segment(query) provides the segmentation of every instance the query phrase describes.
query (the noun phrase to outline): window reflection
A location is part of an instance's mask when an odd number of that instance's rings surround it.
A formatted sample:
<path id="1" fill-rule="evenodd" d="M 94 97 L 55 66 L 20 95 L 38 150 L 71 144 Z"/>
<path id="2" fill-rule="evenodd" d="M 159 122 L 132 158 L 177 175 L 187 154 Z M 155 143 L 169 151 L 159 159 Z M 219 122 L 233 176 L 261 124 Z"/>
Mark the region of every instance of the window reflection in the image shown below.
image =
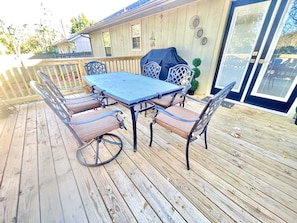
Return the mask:
<path id="1" fill-rule="evenodd" d="M 279 37 L 269 63 L 259 85 L 257 89 L 258 94 L 266 95 L 267 98 L 281 98 L 285 99 L 289 97 L 297 82 L 297 0 L 294 0 L 291 8 L 287 14 L 287 17 L 281 27 L 279 33 Z"/>
<path id="2" fill-rule="evenodd" d="M 216 83 L 216 88 L 222 88 L 226 85 L 232 81 L 236 81 L 236 85 L 233 89 L 233 91 L 239 92 L 249 64 L 250 63 L 250 59 L 263 24 L 264 20 L 269 4 L 269 2 L 262 2 L 260 3 L 252 4 L 239 7 L 236 8 L 233 14 L 232 21 L 230 27 L 225 49 L 223 55 Z"/>

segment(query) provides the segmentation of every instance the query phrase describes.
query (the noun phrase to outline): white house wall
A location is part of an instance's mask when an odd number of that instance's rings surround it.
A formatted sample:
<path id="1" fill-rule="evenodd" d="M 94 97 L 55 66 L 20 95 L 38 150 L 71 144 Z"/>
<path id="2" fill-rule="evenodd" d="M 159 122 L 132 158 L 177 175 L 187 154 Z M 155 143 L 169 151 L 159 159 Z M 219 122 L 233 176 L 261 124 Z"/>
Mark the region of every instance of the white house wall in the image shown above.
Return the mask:
<path id="1" fill-rule="evenodd" d="M 103 44 L 102 32 L 106 31 L 110 31 L 111 40 L 112 56 L 131 56 L 138 55 L 143 56 L 152 49 L 175 47 L 179 55 L 189 63 L 190 67 L 193 59 L 197 57 L 201 57 L 202 63 L 200 67 L 201 75 L 198 79 L 200 83 L 198 93 L 205 94 L 209 94 L 214 75 L 221 43 L 223 37 L 225 24 L 228 16 L 230 4 L 230 0 L 203 0 L 165 11 L 159 10 L 156 14 L 106 29 L 90 34 L 94 57 L 105 57 L 104 45 Z M 197 14 L 200 18 L 200 22 L 199 26 L 204 30 L 203 36 L 207 37 L 208 41 L 206 45 L 201 45 L 201 39 L 194 38 L 194 30 L 189 27 L 191 18 Z M 142 32 L 141 37 L 141 50 L 132 50 L 131 26 L 136 23 L 140 23 Z M 155 39 L 155 46 L 151 48 L 151 42 L 152 33 Z"/>
<path id="2" fill-rule="evenodd" d="M 72 48 L 73 48 L 71 43 L 65 42 L 67 43 L 63 43 L 57 44 L 57 46 L 59 53 L 63 54 L 67 53 L 71 53 L 72 52 Z"/>
<path id="3" fill-rule="evenodd" d="M 88 38 L 84 37 L 81 37 L 77 39 L 73 42 L 75 42 L 76 52 L 90 52 L 92 51 L 91 48 L 90 42 Z"/>

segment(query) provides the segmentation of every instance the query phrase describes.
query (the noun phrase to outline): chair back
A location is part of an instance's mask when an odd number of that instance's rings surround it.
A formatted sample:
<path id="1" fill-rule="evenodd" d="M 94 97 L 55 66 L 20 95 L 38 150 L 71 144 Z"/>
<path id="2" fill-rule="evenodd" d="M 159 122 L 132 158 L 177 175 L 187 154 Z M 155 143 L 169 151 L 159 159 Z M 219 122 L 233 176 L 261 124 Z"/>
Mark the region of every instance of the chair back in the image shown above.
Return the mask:
<path id="1" fill-rule="evenodd" d="M 158 79 L 159 79 L 159 77 L 161 70 L 161 66 L 157 63 L 155 61 L 151 61 L 143 65 L 142 74 L 142 75 L 153 78 Z"/>
<path id="2" fill-rule="evenodd" d="M 194 135 L 192 133 L 204 131 L 204 129 L 208 124 L 210 122 L 211 118 L 215 112 L 222 103 L 224 99 L 225 99 L 236 83 L 237 82 L 232 82 L 226 86 L 221 90 L 213 96 L 210 99 L 200 114 L 199 118 L 194 125 L 191 131 L 191 133 L 190 135 Z"/>
<path id="3" fill-rule="evenodd" d="M 56 97 L 62 100 L 64 99 L 64 96 L 63 95 L 58 88 L 50 78 L 50 77 L 39 70 L 37 72 L 42 81 L 53 93 Z"/>
<path id="4" fill-rule="evenodd" d="M 187 92 L 191 87 L 191 82 L 193 78 L 193 71 L 188 65 L 184 64 L 179 64 L 172 67 L 170 68 L 168 72 L 168 76 L 166 80 L 165 81 L 178 85 L 183 87 L 182 93 L 184 94 L 188 93 Z"/>
<path id="5" fill-rule="evenodd" d="M 105 64 L 98 61 L 91 61 L 87 63 L 84 66 L 85 70 L 88 76 L 89 75 L 98 74 L 107 73 L 106 65 Z"/>
<path id="6" fill-rule="evenodd" d="M 51 109 L 64 123 L 67 127 L 72 133 L 81 146 L 83 143 L 79 137 L 73 129 L 69 124 L 71 118 L 69 114 L 64 106 L 55 96 L 49 89 L 48 87 L 44 85 L 32 80 L 30 83 L 31 88 L 39 95 L 41 96 L 41 97 Z"/>
<path id="7" fill-rule="evenodd" d="M 39 95 L 42 97 L 42 98 L 46 103 L 57 115 L 61 120 L 65 122 L 65 121 L 68 122 L 70 121 L 70 116 L 67 111 L 63 104 L 57 99 L 47 86 L 44 85 L 39 83 L 36 81 L 30 81 L 30 85 L 33 90 Z"/>

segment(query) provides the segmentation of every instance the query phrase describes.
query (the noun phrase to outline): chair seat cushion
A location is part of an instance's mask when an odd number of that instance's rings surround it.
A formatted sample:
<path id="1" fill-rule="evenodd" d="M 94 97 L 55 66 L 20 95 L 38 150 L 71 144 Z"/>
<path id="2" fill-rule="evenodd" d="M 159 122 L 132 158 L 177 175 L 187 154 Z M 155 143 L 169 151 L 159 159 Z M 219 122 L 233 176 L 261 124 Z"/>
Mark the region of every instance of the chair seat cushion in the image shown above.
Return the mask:
<path id="1" fill-rule="evenodd" d="M 106 133 L 110 132 L 115 129 L 120 128 L 120 124 L 115 115 L 111 116 L 108 116 L 102 119 L 88 123 L 84 124 L 72 125 L 73 129 L 82 141 L 88 141 Z M 108 108 L 104 108 L 104 109 L 93 110 L 75 115 L 71 118 L 70 122 L 82 122 L 96 117 L 107 113 L 112 111 L 112 110 Z"/>
<path id="2" fill-rule="evenodd" d="M 99 101 L 95 98 L 91 96 L 87 97 L 85 97 L 81 98 L 68 100 L 66 98 L 65 105 L 69 111 L 73 114 L 84 111 L 100 107 L 101 106 Z"/>
<path id="3" fill-rule="evenodd" d="M 161 112 L 160 111 L 156 117 L 156 123 L 179 135 L 184 138 L 187 139 L 190 132 L 195 122 L 185 122 L 177 120 Z M 191 120 L 197 120 L 199 116 L 199 114 L 197 113 L 182 107 L 178 106 L 172 106 L 166 109 L 166 110 L 174 115 L 184 119 Z"/>
<path id="4" fill-rule="evenodd" d="M 154 101 L 152 102 L 162 107 L 166 108 L 172 105 L 170 104 L 173 96 L 171 95 L 166 95 L 164 96 L 159 99 L 155 99 L 151 100 Z M 183 103 L 184 99 L 184 96 L 181 94 L 177 94 L 174 99 L 173 103 L 171 104 L 174 105 L 179 103 Z"/>

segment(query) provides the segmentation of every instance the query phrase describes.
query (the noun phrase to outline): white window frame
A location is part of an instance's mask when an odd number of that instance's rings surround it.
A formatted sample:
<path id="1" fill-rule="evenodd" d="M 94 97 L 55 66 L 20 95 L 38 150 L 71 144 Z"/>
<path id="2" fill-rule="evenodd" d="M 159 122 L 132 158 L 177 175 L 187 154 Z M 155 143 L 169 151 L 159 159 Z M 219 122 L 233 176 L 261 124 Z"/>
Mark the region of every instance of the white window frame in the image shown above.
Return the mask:
<path id="1" fill-rule="evenodd" d="M 111 35 L 109 30 L 104 31 L 102 33 L 103 43 L 105 54 L 105 56 L 112 56 L 112 47 L 110 35 Z M 109 33 L 109 40 L 110 44 L 108 44 L 110 45 L 106 44 L 105 39 L 104 37 L 105 33 Z M 106 49 L 109 48 L 110 48 L 110 54 L 108 54 Z"/>
<path id="2" fill-rule="evenodd" d="M 142 46 L 141 41 L 142 41 L 141 36 L 141 26 L 140 22 L 135 23 L 131 24 L 131 47 L 133 51 L 140 51 L 141 49 L 141 44 Z M 138 44 L 138 46 L 135 46 L 135 40 L 138 39 L 139 39 Z M 136 28 L 139 27 L 139 30 L 138 31 L 132 28 Z"/>

